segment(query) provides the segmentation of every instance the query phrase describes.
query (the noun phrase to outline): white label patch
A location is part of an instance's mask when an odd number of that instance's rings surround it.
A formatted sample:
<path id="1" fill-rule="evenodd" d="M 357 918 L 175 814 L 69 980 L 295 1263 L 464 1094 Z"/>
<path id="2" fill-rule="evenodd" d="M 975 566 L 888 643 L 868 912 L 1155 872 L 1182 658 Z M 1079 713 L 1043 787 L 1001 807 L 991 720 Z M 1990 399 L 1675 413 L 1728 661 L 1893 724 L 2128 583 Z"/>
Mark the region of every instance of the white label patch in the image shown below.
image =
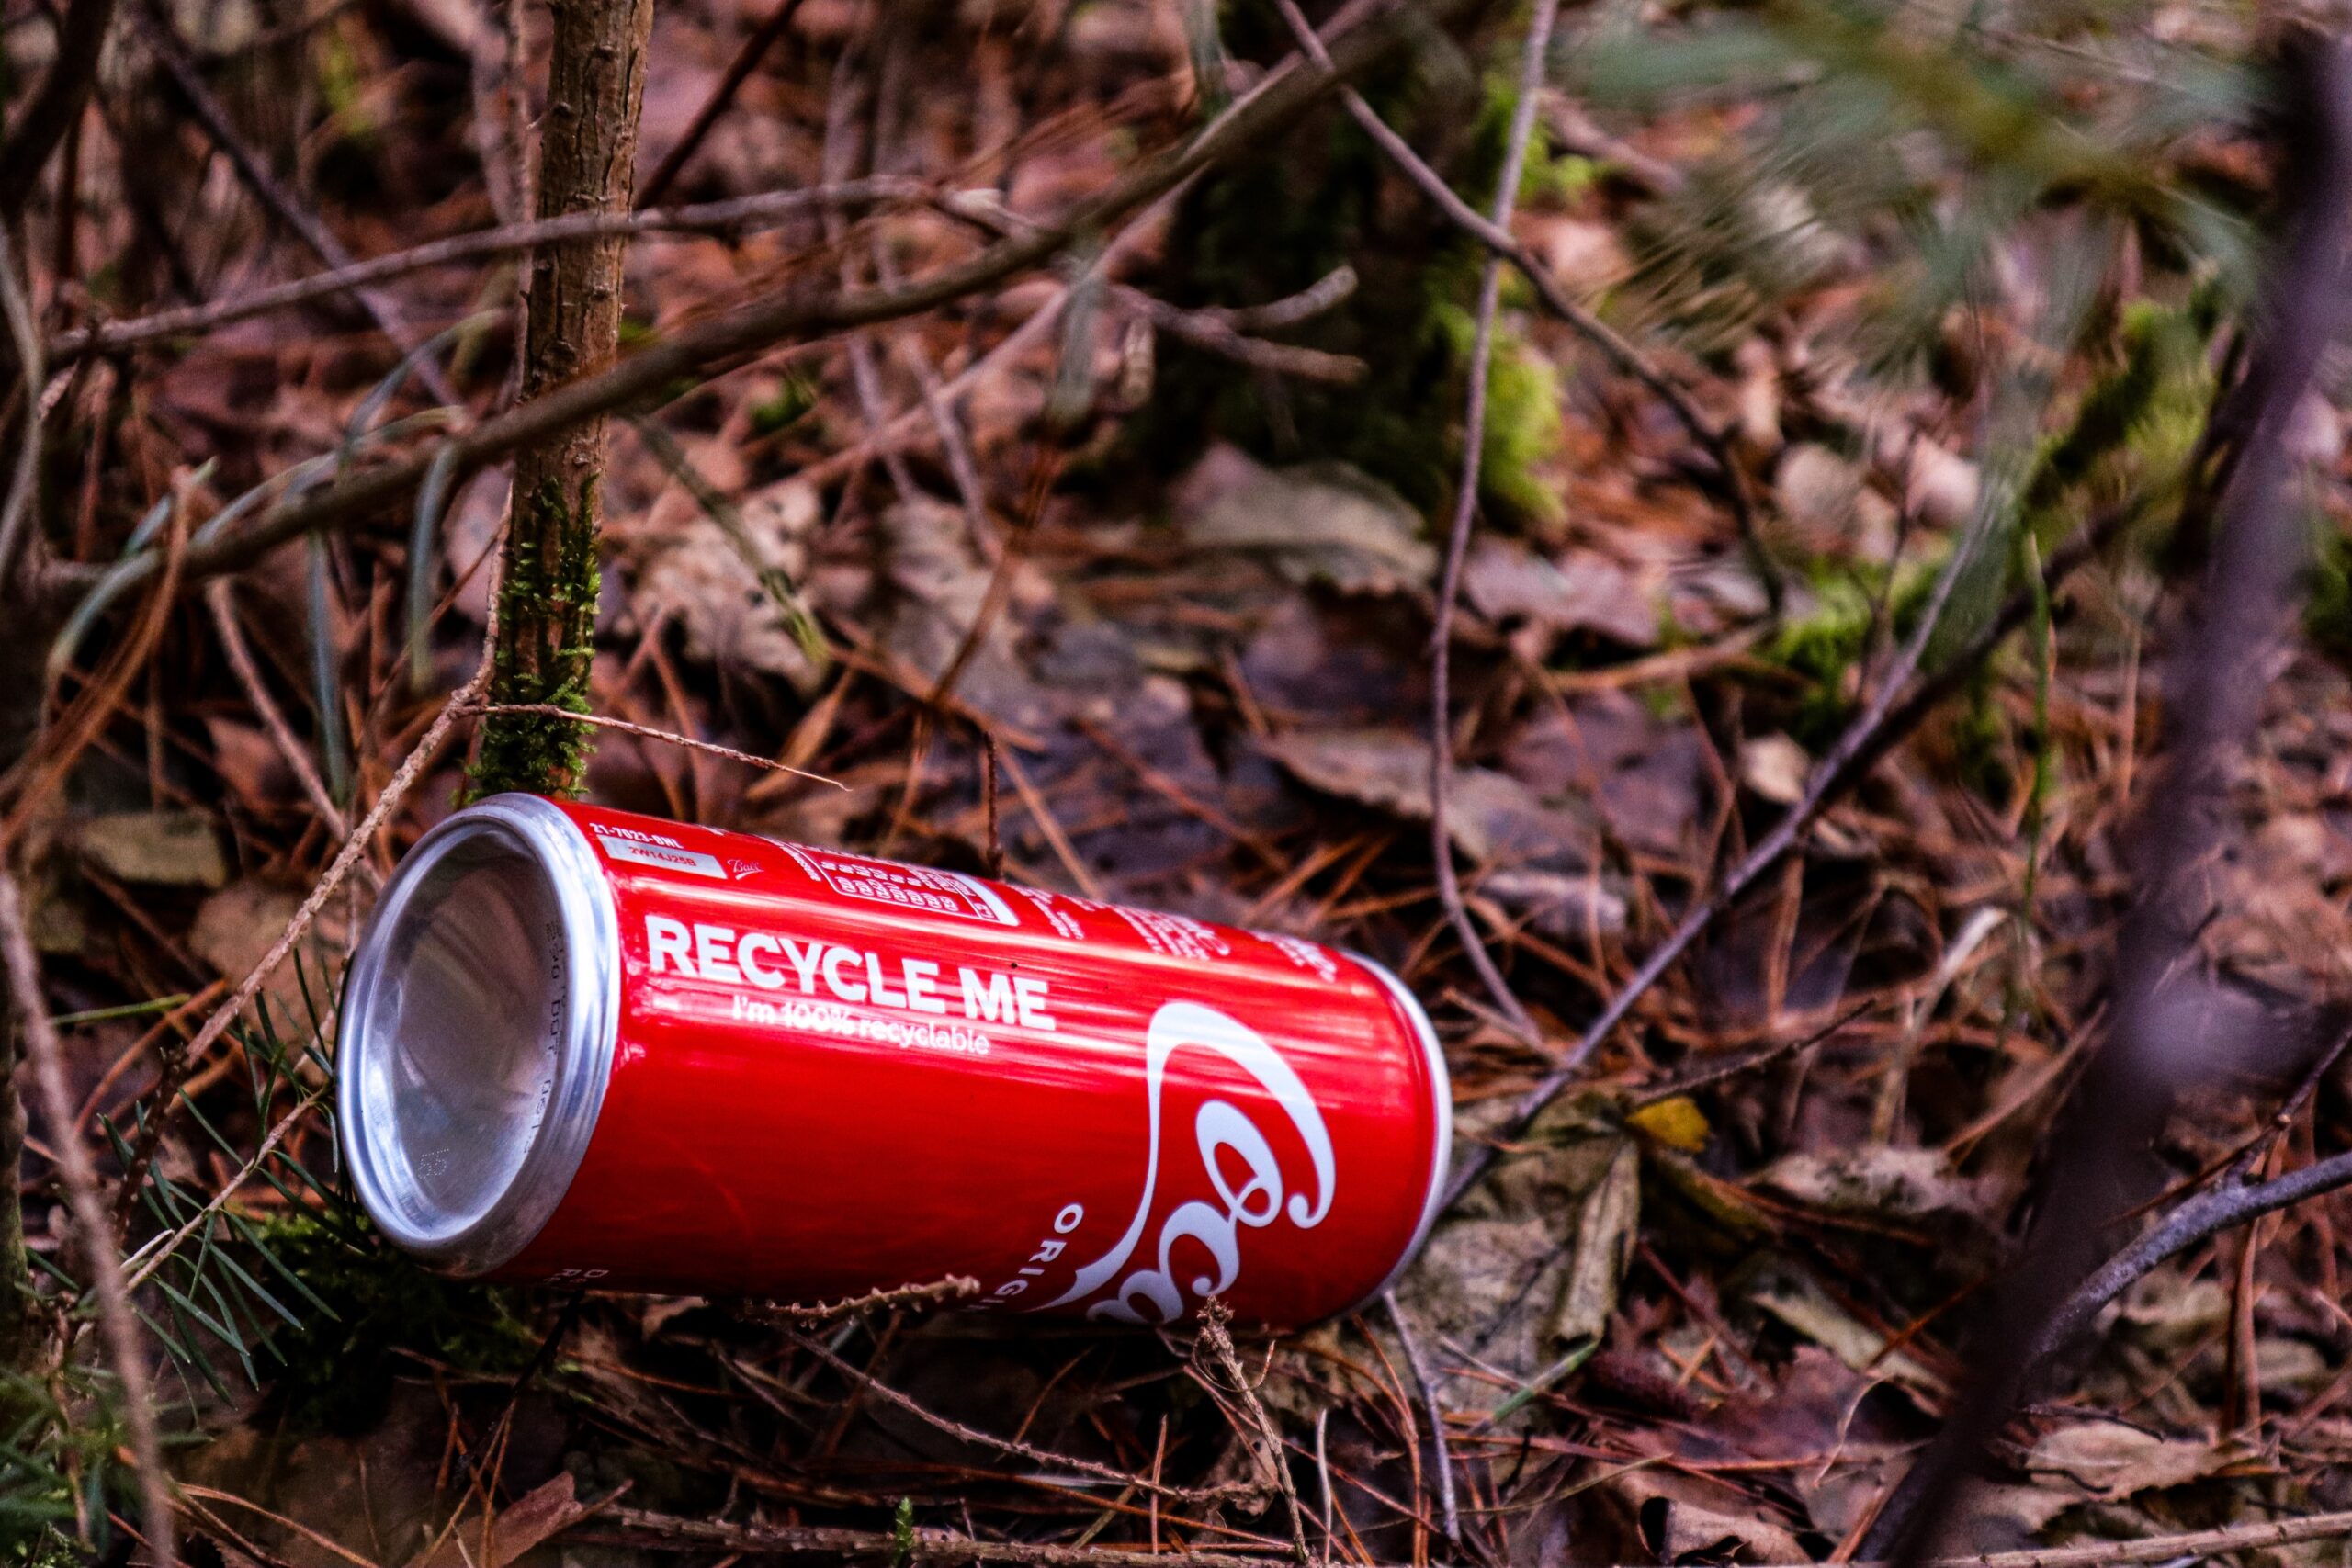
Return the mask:
<path id="1" fill-rule="evenodd" d="M 695 874 L 719 880 L 727 880 L 727 873 L 718 859 L 707 853 L 616 838 L 598 833 L 596 838 L 610 859 Z"/>

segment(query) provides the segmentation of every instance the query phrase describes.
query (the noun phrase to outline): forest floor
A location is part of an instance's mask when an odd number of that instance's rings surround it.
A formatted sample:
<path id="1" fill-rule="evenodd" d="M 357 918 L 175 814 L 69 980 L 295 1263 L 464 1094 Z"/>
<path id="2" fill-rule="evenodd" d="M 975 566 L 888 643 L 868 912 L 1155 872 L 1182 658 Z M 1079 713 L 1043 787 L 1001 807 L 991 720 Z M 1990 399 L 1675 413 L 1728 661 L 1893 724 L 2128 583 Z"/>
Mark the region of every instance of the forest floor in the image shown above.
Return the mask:
<path id="1" fill-rule="evenodd" d="M 774 1554 L 1125 1563 L 1135 1553 L 1573 1564 L 1853 1561 L 1947 1416 L 2020 1350 L 1985 1330 L 2086 1117 L 2064 1113 L 2115 1019 L 2136 823 L 2176 788 L 2160 754 L 2170 686 L 2196 651 L 2171 522 L 2278 225 L 2279 158 L 2252 114 L 2167 118 L 2145 100 L 2239 67 L 2256 28 L 2239 12 L 2177 6 L 1863 56 L 1798 6 L 1781 47 L 1886 68 L 1872 113 L 1839 123 L 1812 77 L 1604 113 L 1562 67 L 1539 106 L 1512 233 L 1571 296 L 1626 334 L 1711 432 L 1700 444 L 1670 400 L 1507 275 L 1475 534 L 1447 628 L 1453 759 L 1445 818 L 1464 920 L 1449 919 L 1431 852 L 1432 641 L 1481 256 L 1340 113 L 1317 107 L 1247 177 L 1151 207 L 1054 267 L 852 336 L 780 345 L 613 422 L 587 793 L 597 802 L 1299 934 L 1388 964 L 1425 1001 L 1444 1039 L 1463 1149 L 1500 1155 L 1379 1308 L 1272 1342 L 1243 1338 L 1232 1369 L 1193 1334 L 1023 1329 L 946 1311 L 804 1323 L 703 1301 L 453 1284 L 374 1238 L 338 1178 L 325 1087 L 341 964 L 401 851 L 459 799 L 471 718 L 434 727 L 481 659 L 507 470 L 339 521 L 207 583 L 203 532 L 239 495 L 316 459 L 307 484 L 503 406 L 512 355 L 512 247 L 234 320 L 207 307 L 332 266 L 292 231 L 322 223 L 348 260 L 514 222 L 545 18 L 463 0 L 141 8 L 110 57 L 76 146 L 77 209 L 48 199 L 17 243 L 51 374 L 40 513 L 48 556 L 96 570 L 140 544 L 167 560 L 60 643 L 43 628 L 0 709 L 41 703 L 40 727 L 0 790 L 80 1123 L 32 1109 L 23 1182 L 37 1277 L 62 1301 L 81 1268 L 51 1157 L 86 1138 L 110 1191 L 141 1148 L 124 1246 L 155 1368 L 187 1561 L 202 1564 L 720 1563 Z M 724 302 L 925 276 L 1112 183 L 1288 46 L 1277 20 L 1204 75 L 1199 19 L 1216 7 L 1136 0 L 1028 12 L 805 0 L 735 84 L 767 0 L 686 0 L 656 19 L 639 185 L 689 141 L 663 206 L 873 178 L 901 183 L 837 209 L 630 244 L 624 347 L 657 342 Z M 2351 1209 L 2334 1191 L 2200 1235 L 2132 1278 L 1989 1443 L 1956 1552 L 2088 1546 L 2064 1564 L 2345 1558 L 2267 1524 L 2352 1507 Z M 2352 1125 L 2352 592 L 2344 570 L 2342 388 L 2331 361 L 2283 438 L 2321 544 L 2304 627 L 2238 672 L 2256 702 L 2194 872 L 2209 907 L 2171 965 L 2199 978 L 2170 1046 L 2209 1071 L 2159 1135 L 2120 1156 L 2143 1208 L 2095 1231 L 2102 1255 L 2197 1194 L 2324 1161 Z M 1984 149 L 1951 152 L 1986 93 L 2111 130 L 2168 199 L 2204 204 L 2235 239 L 2164 251 L 2139 213 L 2111 231 L 2075 164 L 2035 165 L 1906 355 L 1880 355 L 1890 296 L 1937 275 L 1919 228 L 1976 212 Z M 127 1551 L 138 1508 L 94 1336 L 32 1381 L 71 1418 L 0 1452 L 0 1503 L 17 1519 Z M 1366 84 L 1483 211 L 1519 70 L 1523 16 L 1425 40 L 1412 83 Z M 1795 812 L 1796 847 L 1760 862 L 1587 1055 L 1574 1044 L 1643 964 Z M 255 1005 L 206 1027 L 280 941 L 357 824 L 390 802 Z M 12 4 L 11 72 L 32 72 L 49 23 Z M 161 62 L 175 51 L 229 118 L 210 131 Z M 1817 114 L 1810 164 L 1764 145 Z M 1894 67 L 1950 52 L 1950 96 Z M 1464 957 L 1464 924 L 1508 979 L 1498 997 Z M 825 784 L 660 737 L 683 736 L 824 775 Z M 1817 792 L 1842 746 L 1871 739 L 1861 768 Z M 152 338 L 121 333 L 150 311 L 196 309 Z M 1609 18 L 1564 18 L 1563 60 Z"/>

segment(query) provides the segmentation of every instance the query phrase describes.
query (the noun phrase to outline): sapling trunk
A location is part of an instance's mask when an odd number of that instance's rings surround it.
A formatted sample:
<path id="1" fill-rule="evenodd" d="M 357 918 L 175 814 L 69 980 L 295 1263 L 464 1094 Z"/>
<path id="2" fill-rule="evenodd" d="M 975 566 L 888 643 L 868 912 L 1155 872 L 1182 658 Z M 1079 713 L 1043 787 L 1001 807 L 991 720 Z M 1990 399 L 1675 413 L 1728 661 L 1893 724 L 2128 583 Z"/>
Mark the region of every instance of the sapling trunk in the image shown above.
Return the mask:
<path id="1" fill-rule="evenodd" d="M 494 705 L 544 705 L 585 713 L 596 604 L 605 419 L 599 415 L 516 454 L 491 699 Z M 537 215 L 544 220 L 581 211 L 628 211 L 652 9 L 650 0 L 554 0 L 548 96 L 541 131 Z M 625 236 L 562 242 L 540 249 L 532 266 L 521 390 L 526 400 L 611 364 L 622 313 Z M 512 790 L 570 795 L 582 784 L 588 748 L 588 728 L 551 715 L 494 713 L 484 722 L 470 786 L 476 795 Z"/>

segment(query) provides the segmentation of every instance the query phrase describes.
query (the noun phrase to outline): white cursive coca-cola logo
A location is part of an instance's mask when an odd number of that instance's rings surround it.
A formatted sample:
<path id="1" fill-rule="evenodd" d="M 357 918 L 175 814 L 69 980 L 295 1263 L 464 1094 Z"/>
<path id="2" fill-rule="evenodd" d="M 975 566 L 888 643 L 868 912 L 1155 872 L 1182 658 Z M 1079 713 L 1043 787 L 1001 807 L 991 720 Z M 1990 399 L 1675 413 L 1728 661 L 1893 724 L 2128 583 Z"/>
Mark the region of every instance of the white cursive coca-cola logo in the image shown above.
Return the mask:
<path id="1" fill-rule="evenodd" d="M 1199 1298 L 1220 1294 L 1230 1288 L 1240 1271 L 1239 1230 L 1264 1228 L 1283 1213 L 1302 1230 L 1317 1225 L 1329 1212 L 1336 1186 L 1332 1143 L 1318 1110 L 1299 1077 L 1264 1038 L 1222 1011 L 1191 1002 L 1173 1002 L 1156 1011 L 1145 1035 L 1149 1147 L 1141 1199 L 1126 1231 L 1110 1250 L 1080 1269 L 1069 1291 L 1037 1310 L 1076 1303 L 1102 1289 L 1128 1263 L 1141 1242 L 1158 1198 L 1162 1163 L 1162 1092 L 1169 1058 L 1187 1047 L 1214 1051 L 1246 1070 L 1284 1112 L 1308 1154 L 1314 1171 L 1314 1193 L 1285 1193 L 1282 1168 L 1268 1139 L 1248 1112 L 1222 1098 L 1205 1100 L 1193 1118 L 1198 1152 L 1218 1201 L 1190 1200 L 1170 1213 L 1157 1235 L 1157 1267 L 1137 1267 L 1088 1309 L 1089 1317 L 1133 1323 L 1172 1322 L 1187 1310 L 1173 1258 L 1180 1242 L 1194 1241 L 1209 1255 L 1216 1272 L 1191 1277 L 1188 1289 Z M 1223 1162 L 1230 1155 L 1248 1174 L 1238 1187 L 1229 1180 Z M 1138 1305 L 1148 1305 L 1158 1316 L 1147 1317 Z"/>

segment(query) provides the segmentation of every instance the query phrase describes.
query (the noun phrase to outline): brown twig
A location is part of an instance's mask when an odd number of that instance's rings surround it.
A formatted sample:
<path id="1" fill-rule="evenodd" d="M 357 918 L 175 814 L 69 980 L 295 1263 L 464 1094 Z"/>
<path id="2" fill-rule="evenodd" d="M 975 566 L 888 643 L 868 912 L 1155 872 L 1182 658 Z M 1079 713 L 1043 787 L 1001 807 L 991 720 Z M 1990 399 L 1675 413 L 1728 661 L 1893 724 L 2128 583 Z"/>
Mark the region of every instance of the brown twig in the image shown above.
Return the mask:
<path id="1" fill-rule="evenodd" d="M 26 288 L 18 275 L 15 246 L 0 223 L 0 322 L 5 322 L 14 354 L 22 395 L 21 427 L 17 457 L 0 508 L 0 594 L 14 585 L 17 557 L 21 542 L 32 536 L 28 528 L 37 493 L 46 406 L 43 397 L 43 356 Z"/>
<path id="2" fill-rule="evenodd" d="M 0 145 L 0 216 L 11 225 L 30 197 L 51 153 L 78 119 L 94 84 L 115 9 L 115 0 L 71 0 L 60 23 L 51 62 L 33 97 Z"/>
<path id="3" fill-rule="evenodd" d="M 1306 1568 L 1313 1559 L 1304 1527 L 1304 1516 L 1291 1474 L 1283 1438 L 1239 1360 L 1227 1327 L 1230 1313 L 1220 1298 L 1211 1297 L 1204 1303 L 1199 1321 L 1199 1341 L 1208 1348 L 1257 1428 L 1257 1437 L 1262 1446 L 1260 1458 L 1283 1496 L 1295 1558 L 1300 1568 Z"/>
<path id="4" fill-rule="evenodd" d="M 482 654 L 470 679 L 445 703 L 273 944 L 226 1000 L 214 1010 L 181 1055 L 178 1066 L 184 1077 L 249 1007 L 311 925 L 435 757 L 460 718 L 480 705 L 494 669 L 500 581 L 493 566 Z M 305 1097 L 271 1129 L 251 1160 L 177 1230 L 140 1248 L 133 1285 L 145 1280 L 252 1176 L 327 1089 Z M 150 1160 L 178 1100 L 160 1099 L 144 1129 Z M 145 1174 L 136 1161 L 126 1174 L 122 1201 L 128 1204 Z"/>
<path id="5" fill-rule="evenodd" d="M 954 1275 L 925 1284 L 910 1284 L 876 1290 L 832 1302 L 808 1304 L 761 1301 L 743 1304 L 743 1314 L 760 1322 L 808 1325 L 879 1309 L 939 1303 L 966 1298 L 979 1292 L 979 1281 L 969 1276 Z"/>
<path id="6" fill-rule="evenodd" d="M 1928 675 L 1890 709 L 1885 718 L 1852 754 L 1832 795 L 1838 794 L 1871 771 L 1901 739 L 1915 731 L 1931 711 L 1960 692 L 2004 639 L 2022 626 L 2032 613 L 2035 592 L 2029 587 L 2013 593 L 1997 613 L 1941 666 Z M 2132 508 L 2117 507 L 2101 513 L 2049 557 L 2041 575 L 2045 590 L 2052 592 L 2084 566 L 2101 556 L 2139 516 Z"/>
<path id="7" fill-rule="evenodd" d="M 1391 1290 L 1382 1292 L 1381 1300 L 1413 1376 L 1430 1427 L 1431 1457 L 1437 1478 L 1442 1527 L 1446 1540 L 1459 1548 L 1463 1541 L 1444 1410 L 1425 1356 Z"/>
<path id="8" fill-rule="evenodd" d="M 2332 1512 L 2279 1520 L 2264 1520 L 2200 1531 L 2126 1540 L 2096 1541 L 2077 1546 L 2029 1549 L 1924 1560 L 1918 1568 L 2120 1568 L 2124 1565 L 2191 1562 L 2232 1552 L 2275 1549 L 2304 1543 L 2352 1538 L 2352 1512 Z M 1866 1562 L 1852 1564 L 1850 1568 L 1893 1568 L 1892 1563 Z"/>
<path id="9" fill-rule="evenodd" d="M 72 1120 L 75 1109 L 58 1034 L 42 998 L 38 964 L 28 931 L 22 895 L 13 875 L 0 866 L 0 951 L 33 1078 L 48 1120 L 55 1157 L 97 1303 L 100 1332 L 122 1391 L 121 1415 L 137 1470 L 149 1552 L 161 1568 L 171 1568 L 175 1561 L 171 1500 L 154 1416 L 152 1387 L 111 1224 L 99 1194 L 96 1170 L 79 1129 Z"/>
<path id="10" fill-rule="evenodd" d="M 1807 1034 L 1794 1034 L 1772 1042 L 1729 1061 L 1711 1064 L 1691 1072 L 1687 1076 L 1641 1091 L 1623 1102 L 1627 1111 L 1646 1108 L 1764 1066 L 1817 1045 L 1860 1019 L 1877 1004 L 1867 1000 L 1841 1013 L 1830 1022 Z"/>
<path id="11" fill-rule="evenodd" d="M 333 1084 L 322 1083 L 301 1097 L 269 1130 L 254 1155 L 175 1231 L 159 1235 L 139 1247 L 129 1258 L 129 1287 L 135 1291 L 164 1264 L 183 1242 L 205 1225 L 261 1168 L 292 1132 L 301 1118 L 333 1093 Z"/>
<path id="12" fill-rule="evenodd" d="M 659 199 L 667 190 L 763 57 L 789 26 L 803 0 L 780 0 L 766 20 L 743 42 L 722 76 L 681 136 L 649 177 L 635 204 L 642 209 Z"/>
<path id="13" fill-rule="evenodd" d="M 549 716 L 625 733 L 710 754 L 770 772 L 800 777 L 846 790 L 850 787 L 839 780 L 770 759 L 673 731 L 607 716 L 580 713 L 546 704 L 503 704 L 482 703 L 469 710 L 478 715 L 503 714 Z"/>
<path id="14" fill-rule="evenodd" d="M 1199 319 L 1213 321 L 1239 333 L 1260 333 L 1294 327 L 1334 309 L 1351 296 L 1360 283 L 1353 267 L 1342 265 L 1297 293 L 1256 306 L 1227 307 L 1204 306 L 1192 309 L 1188 313 Z"/>
<path id="15" fill-rule="evenodd" d="M 1306 379 L 1346 386 L 1363 378 L 1368 370 L 1365 362 L 1354 356 L 1275 343 L 1244 333 L 1233 325 L 1230 313 L 1180 309 L 1130 286 L 1113 284 L 1110 296 L 1120 307 L 1175 337 L 1247 367 Z"/>
<path id="16" fill-rule="evenodd" d="M 868 154 L 859 128 L 870 88 L 864 53 L 872 45 L 874 28 L 854 36 L 834 66 L 828 96 L 820 158 L 820 177 L 829 184 L 853 175 Z M 854 397 L 869 430 L 877 428 L 887 418 L 872 337 L 859 333 L 852 335 L 844 348 Z M 838 210 L 829 209 L 821 215 L 825 243 L 838 253 L 838 277 L 842 289 L 854 288 L 860 281 L 858 256 L 845 244 L 846 230 Z M 900 503 L 914 504 L 922 495 L 904 457 L 893 449 L 878 454 Z"/>
<path id="17" fill-rule="evenodd" d="M 1068 289 L 1056 286 L 1047 299 L 993 346 L 954 377 L 941 383 L 936 396 L 941 406 L 951 411 L 979 384 L 1014 366 L 1055 327 L 1068 297 Z M 927 424 L 936 433 L 936 421 L 928 406 L 919 405 L 899 412 L 879 428 L 866 431 L 860 438 L 808 467 L 801 477 L 811 485 L 825 486 L 889 452 L 903 451 L 914 443 Z"/>
<path id="18" fill-rule="evenodd" d="M 401 459 L 345 475 L 264 514 L 239 531 L 187 551 L 186 568 L 193 577 L 207 577 L 246 565 L 279 543 L 319 527 L 334 527 L 391 504 L 412 491 L 450 447 L 453 480 L 527 444 L 598 414 L 663 394 L 681 379 L 707 380 L 730 364 L 789 338 L 824 335 L 913 315 L 959 300 L 1049 262 L 1083 236 L 1099 233 L 1206 169 L 1251 152 L 1317 101 L 1329 88 L 1388 58 L 1431 21 L 1443 22 L 1466 8 L 1470 0 L 1433 0 L 1426 6 L 1402 6 L 1358 20 L 1363 7 L 1351 5 L 1333 22 L 1352 24 L 1331 46 L 1332 72 L 1310 71 L 1286 61 L 1203 132 L 1140 161 L 1106 189 L 1032 234 L 1006 240 L 909 284 L 816 295 L 782 291 L 697 322 L 603 371 L 579 378 Z M 113 568 L 55 562 L 42 576 L 43 599 L 77 599 Z M 151 556 L 121 568 L 125 589 L 141 584 L 159 568 Z"/>
<path id="19" fill-rule="evenodd" d="M 30 750 L 0 777 L 0 799 L 11 800 L 11 807 L 0 821 L 0 852 L 16 841 L 111 718 L 123 694 L 142 669 L 164 632 L 180 579 L 180 568 L 187 552 L 188 500 L 195 479 L 184 475 L 175 479 L 163 548 L 147 552 L 149 558 L 161 557 L 159 582 L 142 605 L 130 635 L 116 641 L 106 660 Z M 47 702 L 51 694 L 44 688 L 39 700 Z"/>
<path id="20" fill-rule="evenodd" d="M 630 1545 L 701 1552 L 714 1551 L 759 1555 L 810 1555 L 832 1558 L 897 1560 L 901 1541 L 894 1533 L 825 1527 L 731 1524 L 616 1508 L 604 1516 L 626 1532 Z M 1164 1553 L 1105 1547 L 985 1541 L 933 1529 L 916 1529 L 906 1545 L 906 1560 L 925 1562 L 1006 1562 L 1037 1568 L 1165 1568 L 1170 1564 L 1192 1564 L 1198 1568 L 1266 1568 L 1270 1557 L 1228 1551 Z"/>
<path id="21" fill-rule="evenodd" d="M 1454 764 L 1450 682 L 1450 658 L 1453 616 L 1477 508 L 1494 324 L 1500 296 L 1501 257 L 1492 253 L 1483 264 L 1467 378 L 1467 404 L 1463 426 L 1461 467 L 1431 635 L 1430 829 L 1437 889 L 1442 908 L 1475 970 L 1513 1031 L 1529 1045 L 1540 1044 L 1543 1032 L 1506 981 L 1464 902 L 1450 831 L 1449 792 Z M 1493 231 L 1506 234 L 1516 204 L 1558 0 L 1538 0 L 1524 45 L 1519 89 L 1488 220 Z M 1291 0 L 1283 0 L 1295 29 L 1306 25 Z M 1300 34 L 1301 47 L 1311 47 L 1312 28 Z"/>
<path id="22" fill-rule="evenodd" d="M 625 212 L 575 212 L 458 234 L 205 304 L 168 310 L 57 334 L 49 345 L 50 354 L 62 358 L 92 350 L 107 351 L 210 331 L 263 314 L 284 310 L 423 270 L 481 258 L 516 254 L 555 242 L 664 232 L 738 233 L 814 209 L 925 200 L 931 188 L 917 179 L 878 176 L 794 190 L 770 192 L 690 206 Z"/>
<path id="23" fill-rule="evenodd" d="M 2245 1181 L 2290 1133 L 2293 1123 L 2327 1078 L 2352 1050 L 2352 1021 L 2335 1027 L 2332 1039 L 2319 1050 L 2291 1092 L 2282 1101 L 2269 1122 L 2250 1139 L 2227 1167 L 2228 1179 Z"/>
<path id="24" fill-rule="evenodd" d="M 1065 1454 L 974 1427 L 938 1414 L 844 1359 L 820 1341 L 790 1328 L 785 1331 L 796 1345 L 872 1393 L 951 1437 L 1033 1462 L 1126 1486 L 1134 1486 L 1170 1500 L 1198 1502 L 1230 1496 L 1256 1488 L 1215 1487 L 1198 1489 L 1162 1485 L 1107 1465 Z"/>
<path id="25" fill-rule="evenodd" d="M 900 333 L 894 344 L 899 358 L 917 382 L 921 408 L 933 428 L 946 460 L 974 547 L 985 549 L 991 536 L 986 484 L 963 423 L 945 391 L 945 386 L 915 333 Z M 893 286 L 903 281 L 887 237 L 878 231 L 872 236 L 871 254 L 877 279 Z M 883 137 L 886 104 L 876 104 L 876 142 Z M 903 72 L 889 74 L 888 86 L 903 90 Z M 895 156 L 893 148 L 877 146 L 877 158 L 886 160 Z M 876 423 L 877 429 L 891 423 L 887 416 Z"/>
<path id="26" fill-rule="evenodd" d="M 2308 1199 L 2352 1186 L 2352 1152 L 2345 1152 L 2266 1182 L 2231 1181 L 2194 1195 L 2089 1275 L 2049 1318 L 2031 1348 L 2030 1359 L 2038 1363 L 2057 1352 L 2089 1325 L 2103 1308 L 2159 1265 L 2211 1237 Z"/>
<path id="27" fill-rule="evenodd" d="M 205 599 L 224 654 L 251 706 L 322 821 L 337 840 L 347 836 L 348 823 L 325 786 L 307 751 L 293 734 L 276 701 L 269 694 L 237 619 L 229 581 L 220 578 L 208 585 Z M 361 866 L 362 876 L 372 881 L 372 868 Z"/>
<path id="28" fill-rule="evenodd" d="M 993 735 L 983 729 L 977 738 L 981 761 L 981 788 L 984 821 L 983 863 L 988 876 L 994 881 L 1004 877 L 1004 854 L 1000 829 L 998 776 L 998 742 Z"/>

